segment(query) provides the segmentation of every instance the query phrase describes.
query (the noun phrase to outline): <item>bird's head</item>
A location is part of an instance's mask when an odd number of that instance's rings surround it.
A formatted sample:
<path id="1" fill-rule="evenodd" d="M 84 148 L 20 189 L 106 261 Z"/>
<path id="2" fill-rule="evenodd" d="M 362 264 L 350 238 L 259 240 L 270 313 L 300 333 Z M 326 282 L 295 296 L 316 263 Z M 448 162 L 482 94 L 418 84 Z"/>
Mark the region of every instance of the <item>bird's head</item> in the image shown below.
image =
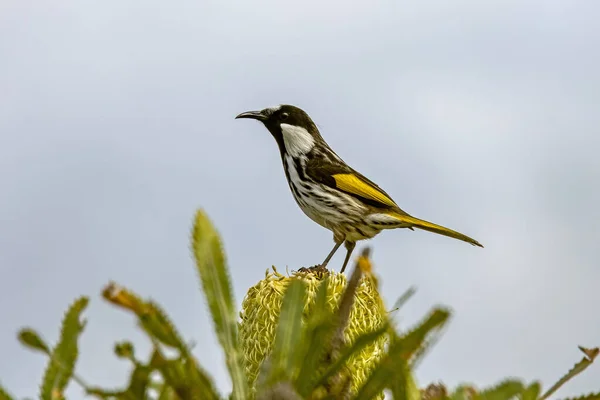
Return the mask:
<path id="1" fill-rule="evenodd" d="M 315 124 L 305 111 L 292 105 L 281 105 L 279 106 L 266 108 L 259 111 L 250 111 L 244 112 L 236 116 L 236 119 L 254 119 L 262 122 L 279 144 L 281 150 L 289 153 L 293 155 L 300 152 L 305 153 L 311 150 L 315 143 L 322 140 L 320 133 Z"/>

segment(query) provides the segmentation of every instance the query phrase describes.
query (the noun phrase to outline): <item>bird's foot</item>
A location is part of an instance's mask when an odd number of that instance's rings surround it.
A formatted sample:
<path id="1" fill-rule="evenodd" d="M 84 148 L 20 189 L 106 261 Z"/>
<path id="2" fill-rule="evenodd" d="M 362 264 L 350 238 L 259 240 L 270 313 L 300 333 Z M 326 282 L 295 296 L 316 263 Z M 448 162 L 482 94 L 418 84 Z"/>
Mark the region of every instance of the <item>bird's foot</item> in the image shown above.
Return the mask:
<path id="1" fill-rule="evenodd" d="M 329 272 L 326 266 L 326 263 L 325 265 L 321 264 L 318 264 L 308 268 L 304 267 L 303 267 L 298 270 L 298 272 L 306 273 L 310 273 L 318 275 L 322 275 L 330 273 Z"/>

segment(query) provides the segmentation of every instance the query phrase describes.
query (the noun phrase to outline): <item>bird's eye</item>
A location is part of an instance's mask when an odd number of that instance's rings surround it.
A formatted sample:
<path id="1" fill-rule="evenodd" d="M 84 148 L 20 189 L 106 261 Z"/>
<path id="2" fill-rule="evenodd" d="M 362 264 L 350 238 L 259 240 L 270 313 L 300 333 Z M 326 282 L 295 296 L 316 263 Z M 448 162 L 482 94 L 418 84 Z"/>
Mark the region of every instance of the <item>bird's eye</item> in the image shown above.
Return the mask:
<path id="1" fill-rule="evenodd" d="M 283 113 L 281 114 L 280 115 L 280 120 L 282 120 L 282 121 L 287 119 L 289 116 L 289 114 L 287 113 Z"/>

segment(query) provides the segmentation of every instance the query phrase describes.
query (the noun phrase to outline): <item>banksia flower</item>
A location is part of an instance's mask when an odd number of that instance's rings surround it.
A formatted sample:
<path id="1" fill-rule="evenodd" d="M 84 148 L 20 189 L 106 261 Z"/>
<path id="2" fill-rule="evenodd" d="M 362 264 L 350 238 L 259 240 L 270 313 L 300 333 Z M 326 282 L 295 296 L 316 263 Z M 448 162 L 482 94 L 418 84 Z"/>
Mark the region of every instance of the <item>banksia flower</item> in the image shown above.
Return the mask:
<path id="1" fill-rule="evenodd" d="M 299 271 L 289 276 L 280 275 L 273 266 L 273 272 L 267 270 L 265 278 L 249 289 L 243 301 L 239 333 L 246 371 L 250 384 L 254 386 L 262 364 L 270 353 L 275 336 L 283 297 L 287 287 L 293 279 L 300 279 L 308 286 L 302 321 L 306 322 L 313 312 L 317 290 L 324 277 L 328 274 L 327 306 L 331 312 L 337 309 L 347 284 L 346 276 L 332 271 L 327 272 Z M 360 335 L 381 327 L 386 322 L 386 311 L 372 277 L 364 276 L 359 284 L 344 335 L 346 342 L 350 345 Z M 385 336 L 367 346 L 355 356 L 350 359 L 347 365 L 347 372 L 350 377 L 352 390 L 356 391 L 365 380 L 377 361 L 384 354 Z M 321 368 L 328 366 L 325 359 Z"/>

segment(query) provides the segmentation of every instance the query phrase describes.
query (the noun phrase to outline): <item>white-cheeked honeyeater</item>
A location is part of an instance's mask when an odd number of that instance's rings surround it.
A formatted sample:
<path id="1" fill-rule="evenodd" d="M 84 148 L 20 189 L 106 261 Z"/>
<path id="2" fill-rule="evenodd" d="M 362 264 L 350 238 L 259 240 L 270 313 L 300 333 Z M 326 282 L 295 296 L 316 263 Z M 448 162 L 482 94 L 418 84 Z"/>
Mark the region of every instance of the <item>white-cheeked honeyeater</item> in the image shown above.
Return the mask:
<path id="1" fill-rule="evenodd" d="M 463 234 L 439 225 L 412 216 L 401 209 L 388 194 L 376 184 L 346 164 L 326 143 L 312 119 L 300 108 L 290 105 L 282 105 L 257 111 L 250 111 L 239 114 L 236 118 L 246 118 L 261 121 L 274 137 L 280 150 L 285 175 L 294 198 L 301 209 L 310 219 L 333 232 L 334 246 L 321 265 L 324 268 L 343 242 L 347 250 L 341 272 L 344 271 L 357 241 L 372 238 L 384 229 L 405 228 L 411 229 L 416 228 L 458 239 L 483 248 L 479 242 Z"/>

